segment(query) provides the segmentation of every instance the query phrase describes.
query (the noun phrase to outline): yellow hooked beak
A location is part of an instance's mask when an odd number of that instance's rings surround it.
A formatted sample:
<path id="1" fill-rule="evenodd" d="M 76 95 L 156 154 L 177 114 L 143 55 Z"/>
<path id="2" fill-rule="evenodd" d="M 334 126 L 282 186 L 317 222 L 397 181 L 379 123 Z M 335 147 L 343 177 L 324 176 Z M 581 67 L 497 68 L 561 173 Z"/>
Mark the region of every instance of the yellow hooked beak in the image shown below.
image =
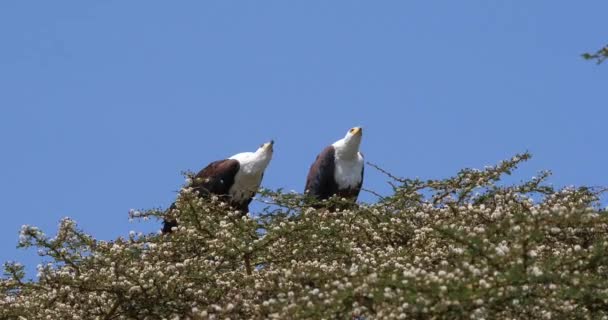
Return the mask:
<path id="1" fill-rule="evenodd" d="M 349 130 L 349 133 L 353 135 L 358 135 L 356 134 L 362 135 L 363 129 L 362 127 L 354 127 Z"/>
<path id="2" fill-rule="evenodd" d="M 273 150 L 274 140 L 272 140 L 268 142 L 263 145 L 264 149 L 266 149 Z"/>

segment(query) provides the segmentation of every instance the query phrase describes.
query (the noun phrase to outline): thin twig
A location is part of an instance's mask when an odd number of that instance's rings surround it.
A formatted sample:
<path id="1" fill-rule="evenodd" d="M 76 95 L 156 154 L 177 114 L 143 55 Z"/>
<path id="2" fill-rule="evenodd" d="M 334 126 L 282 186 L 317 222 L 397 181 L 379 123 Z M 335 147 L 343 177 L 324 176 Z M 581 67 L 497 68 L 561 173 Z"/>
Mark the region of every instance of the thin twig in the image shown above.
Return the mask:
<path id="1" fill-rule="evenodd" d="M 385 200 L 385 197 L 374 191 L 369 189 L 363 188 L 361 188 L 361 190 L 369 193 L 377 197 L 382 201 L 383 200 Z"/>
<path id="2" fill-rule="evenodd" d="M 379 171 L 384 174 L 390 178 L 399 182 L 404 183 L 406 182 L 406 179 L 400 178 L 393 175 L 385 170 L 381 168 L 377 165 L 370 162 L 366 162 L 366 164 Z"/>

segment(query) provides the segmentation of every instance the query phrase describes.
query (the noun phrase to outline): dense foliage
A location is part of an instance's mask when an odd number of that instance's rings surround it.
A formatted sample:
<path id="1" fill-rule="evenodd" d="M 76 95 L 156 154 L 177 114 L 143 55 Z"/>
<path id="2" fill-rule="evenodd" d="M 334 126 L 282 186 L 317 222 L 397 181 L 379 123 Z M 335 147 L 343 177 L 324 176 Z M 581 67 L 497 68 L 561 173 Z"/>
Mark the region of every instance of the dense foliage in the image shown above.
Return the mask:
<path id="1" fill-rule="evenodd" d="M 39 266 L 37 281 L 24 281 L 24 267 L 16 263 L 6 263 L 4 277 L 0 282 L 0 319 L 297 319 L 301 318 L 328 319 L 418 319 L 441 318 L 494 319 L 586 319 L 608 317 L 608 218 L 598 207 L 597 192 L 588 188 L 568 188 L 556 190 L 545 184 L 548 172 L 512 187 L 498 183 L 501 177 L 529 158 L 527 153 L 482 170 L 466 169 L 449 179 L 427 181 L 397 178 L 387 173 L 395 192 L 374 204 L 366 204 L 335 212 L 313 208 L 309 200 L 297 194 L 263 191 L 259 198 L 270 206 L 256 219 L 232 211 L 221 202 L 200 200 L 185 187 L 177 200 L 179 228 L 170 235 L 148 234 L 130 234 L 128 238 L 111 241 L 97 240 L 77 228 L 74 221 L 66 218 L 61 222 L 57 236 L 51 238 L 35 227 L 23 226 L 19 245 L 38 248 L 46 263 Z M 131 213 L 138 218 L 164 215 L 158 211 Z"/>

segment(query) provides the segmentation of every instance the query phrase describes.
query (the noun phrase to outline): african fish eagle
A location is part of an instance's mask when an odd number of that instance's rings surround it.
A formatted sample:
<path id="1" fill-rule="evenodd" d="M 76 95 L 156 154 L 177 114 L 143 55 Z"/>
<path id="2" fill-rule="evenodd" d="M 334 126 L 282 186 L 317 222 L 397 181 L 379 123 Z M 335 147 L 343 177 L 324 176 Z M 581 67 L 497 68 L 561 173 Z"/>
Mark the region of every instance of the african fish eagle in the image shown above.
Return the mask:
<path id="1" fill-rule="evenodd" d="M 354 201 L 356 201 L 362 185 L 364 172 L 364 160 L 363 156 L 359 151 L 362 135 L 362 127 L 354 127 L 349 130 L 344 138 L 337 141 L 331 145 L 326 147 L 317 157 L 311 166 L 306 180 L 305 193 L 319 200 L 328 199 L 334 195 Z"/>
<path id="2" fill-rule="evenodd" d="M 245 214 L 249 211 L 249 205 L 260 186 L 265 170 L 272 158 L 274 141 L 270 141 L 261 145 L 255 152 L 245 152 L 236 154 L 226 159 L 215 161 L 208 165 L 194 176 L 190 185 L 194 191 L 196 191 L 200 197 L 205 197 L 211 195 L 216 195 L 230 204 L 231 207 Z M 171 232 L 172 228 L 177 226 L 177 220 L 164 219 L 162 233 L 167 233 Z M 175 204 L 172 204 L 169 210 L 176 209 Z"/>

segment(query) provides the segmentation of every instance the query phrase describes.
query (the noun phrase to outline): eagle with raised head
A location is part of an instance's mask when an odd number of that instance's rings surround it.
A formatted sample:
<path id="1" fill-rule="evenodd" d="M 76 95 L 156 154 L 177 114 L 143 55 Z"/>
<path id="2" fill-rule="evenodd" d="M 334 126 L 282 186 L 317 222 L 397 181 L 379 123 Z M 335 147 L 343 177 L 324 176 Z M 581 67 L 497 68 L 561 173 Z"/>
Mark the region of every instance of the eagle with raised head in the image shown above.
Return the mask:
<path id="1" fill-rule="evenodd" d="M 344 138 L 337 141 L 323 149 L 311 166 L 306 180 L 305 193 L 319 200 L 327 199 L 335 195 L 351 200 L 355 202 L 360 192 L 363 181 L 364 171 L 364 160 L 363 156 L 359 150 L 363 132 L 362 127 L 354 127 L 349 130 Z"/>
<path id="2" fill-rule="evenodd" d="M 231 207 L 245 214 L 249 211 L 249 205 L 259 188 L 266 168 L 272 158 L 274 141 L 270 141 L 261 145 L 255 152 L 245 152 L 236 154 L 226 159 L 215 161 L 209 164 L 194 176 L 190 185 L 193 190 L 197 192 L 199 197 L 207 197 L 211 195 L 216 195 L 225 202 L 229 203 Z M 168 233 L 172 231 L 172 228 L 177 226 L 177 220 L 165 218 L 163 224 L 162 233 Z M 169 210 L 175 209 L 175 204 L 172 204 Z"/>

